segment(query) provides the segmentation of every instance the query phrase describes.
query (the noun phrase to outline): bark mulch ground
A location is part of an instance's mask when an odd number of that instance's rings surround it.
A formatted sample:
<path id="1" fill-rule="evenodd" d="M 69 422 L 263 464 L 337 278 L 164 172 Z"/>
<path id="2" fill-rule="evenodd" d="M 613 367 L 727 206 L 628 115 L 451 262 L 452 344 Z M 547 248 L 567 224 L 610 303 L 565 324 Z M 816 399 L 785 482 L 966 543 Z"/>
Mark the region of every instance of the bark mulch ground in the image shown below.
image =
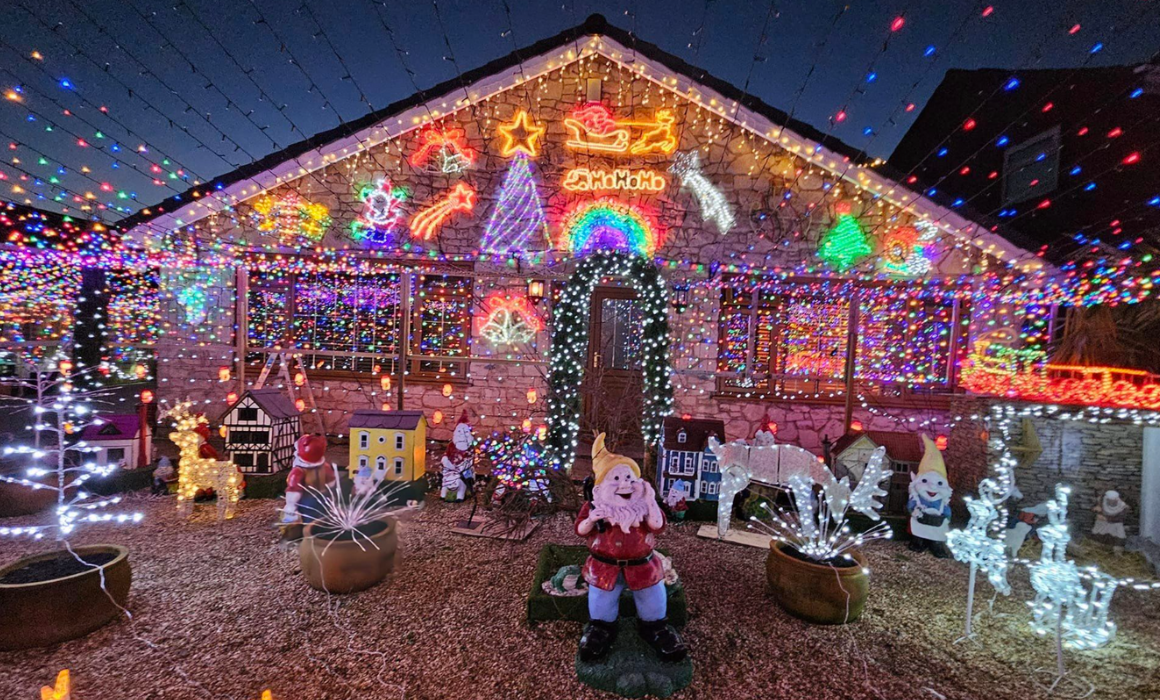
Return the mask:
<path id="1" fill-rule="evenodd" d="M 235 520 L 217 525 L 212 506 L 202 506 L 190 522 L 178 519 L 173 500 L 137 495 L 123 505 L 147 514 L 141 526 L 83 528 L 74 544 L 116 542 L 130 547 L 134 579 L 129 605 L 134 617 L 54 648 L 0 654 L 0 699 L 34 700 L 61 668 L 71 669 L 74 700 L 255 700 L 268 687 L 276 700 L 607 698 L 577 682 L 572 665 L 581 624 L 565 622 L 525 625 L 524 607 L 538 553 L 545 543 L 577 543 L 568 517 L 561 515 L 541 526 L 528 541 L 517 544 L 451 534 L 448 529 L 468 508 L 433 502 L 401 531 L 404 564 L 391 581 L 363 593 L 331 598 L 308 587 L 298 570 L 297 552 L 278 545 L 273 501 L 242 501 Z M 740 698 L 1024 700 L 1046 697 L 1030 679 L 1030 669 L 1054 663 L 1052 642 L 1030 634 L 1026 603 L 1032 596 L 1024 567 L 1011 574 L 1015 591 L 977 619 L 978 644 L 953 644 L 962 631 L 967 573 L 964 565 L 910 553 L 901 543 L 883 542 L 870 549 L 871 593 L 863 619 L 843 627 L 814 627 L 787 616 L 766 596 L 763 551 L 696 538 L 697 522 L 673 526 L 661 537 L 687 587 L 691 619 L 685 630 L 696 668 L 693 684 L 674 698 Z M 1068 654 L 1069 667 L 1097 684 L 1096 698 L 1160 699 L 1160 594 L 1120 590 L 1112 605 L 1119 631 L 1113 644 L 1099 651 Z M 0 563 L 52 547 L 52 543 L 0 540 Z M 986 611 L 990 587 L 981 581 L 979 609 Z"/>

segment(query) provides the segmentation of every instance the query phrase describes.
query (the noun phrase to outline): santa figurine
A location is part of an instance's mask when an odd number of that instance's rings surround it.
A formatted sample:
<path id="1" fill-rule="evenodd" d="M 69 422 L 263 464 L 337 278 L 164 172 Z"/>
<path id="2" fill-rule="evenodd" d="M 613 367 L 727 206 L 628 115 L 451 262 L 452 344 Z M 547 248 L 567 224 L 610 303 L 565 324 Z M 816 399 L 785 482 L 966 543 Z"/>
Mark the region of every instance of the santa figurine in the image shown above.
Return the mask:
<path id="1" fill-rule="evenodd" d="M 935 443 L 926 435 L 921 435 L 925 448 L 917 473 L 911 475 L 907 507 L 911 514 L 910 523 L 911 540 L 909 546 L 912 551 L 922 551 L 928 549 L 939 559 L 951 556 L 945 544 L 951 517 L 950 501 L 953 491 L 949 484 L 945 464 Z"/>
<path id="2" fill-rule="evenodd" d="M 441 499 L 457 502 L 464 500 L 468 489 L 474 481 L 474 468 L 472 448 L 474 440 L 466 409 L 465 408 L 453 432 L 452 438 L 441 461 L 442 471 L 442 487 L 440 493 Z M 454 494 L 454 498 L 448 498 L 449 493 Z"/>
<path id="3" fill-rule="evenodd" d="M 311 522 L 318 506 L 314 497 L 305 491 L 307 487 L 320 491 L 335 481 L 335 470 L 327 467 L 325 457 L 327 446 L 326 437 L 319 433 L 301 436 L 295 444 L 295 453 L 292 468 L 287 478 L 285 507 L 283 511 L 282 523 L 293 523 L 299 516 L 299 510 L 306 511 L 303 522 Z"/>
<path id="4" fill-rule="evenodd" d="M 771 446 L 776 444 L 776 423 L 768 413 L 767 413 L 762 420 L 761 424 L 757 427 L 752 444 L 755 446 Z"/>
<path id="5" fill-rule="evenodd" d="M 1093 509 L 1096 514 L 1096 519 L 1091 531 L 1091 538 L 1098 542 L 1112 546 L 1117 555 L 1122 555 L 1127 537 L 1125 527 L 1125 522 L 1129 509 L 1127 505 L 1121 498 L 1119 493 L 1114 490 L 1107 490 L 1100 501 Z"/>
<path id="6" fill-rule="evenodd" d="M 632 593 L 638 618 L 638 632 L 664 662 L 679 662 L 687 656 L 687 647 L 679 634 L 667 621 L 667 593 L 665 588 L 663 564 L 654 551 L 655 535 L 665 526 L 665 517 L 657 501 L 653 486 L 641 478 L 639 466 L 632 459 L 609 452 L 605 447 L 605 435 L 600 433 L 592 447 L 594 479 L 591 500 L 584 504 L 577 518 L 575 528 L 578 535 L 587 539 L 590 554 L 581 570 L 589 588 L 588 601 L 590 618 L 579 644 L 580 659 L 587 664 L 599 660 L 608 653 L 617 635 L 620 594 L 626 586 Z"/>

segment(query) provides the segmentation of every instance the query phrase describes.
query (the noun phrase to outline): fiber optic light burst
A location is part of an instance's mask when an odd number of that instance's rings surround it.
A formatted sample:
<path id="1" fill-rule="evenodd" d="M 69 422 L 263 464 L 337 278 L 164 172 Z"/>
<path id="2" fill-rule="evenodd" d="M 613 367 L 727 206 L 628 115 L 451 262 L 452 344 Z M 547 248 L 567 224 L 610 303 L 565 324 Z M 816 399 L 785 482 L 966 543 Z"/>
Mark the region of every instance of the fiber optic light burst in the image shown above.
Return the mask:
<path id="1" fill-rule="evenodd" d="M 660 239 L 648 216 L 641 209 L 614 199 L 603 199 L 579 203 L 566 218 L 563 227 L 563 232 L 559 247 L 580 256 L 598 250 L 615 250 L 651 258 L 659 247 Z"/>

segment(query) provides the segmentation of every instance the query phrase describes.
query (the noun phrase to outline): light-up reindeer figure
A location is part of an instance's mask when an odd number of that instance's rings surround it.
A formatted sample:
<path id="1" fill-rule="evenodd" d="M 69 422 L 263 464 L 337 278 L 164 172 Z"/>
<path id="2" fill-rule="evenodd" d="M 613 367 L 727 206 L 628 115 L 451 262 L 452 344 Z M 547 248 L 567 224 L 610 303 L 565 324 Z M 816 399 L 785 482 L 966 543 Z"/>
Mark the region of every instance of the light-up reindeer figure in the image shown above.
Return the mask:
<path id="1" fill-rule="evenodd" d="M 1049 691 L 1054 691 L 1066 674 L 1063 659 L 1063 649 L 1093 649 L 1106 644 L 1114 634 L 1116 625 L 1108 620 L 1108 608 L 1119 581 L 1093 567 L 1081 568 L 1067 558 L 1066 548 L 1071 538 L 1068 531 L 1067 512 L 1070 488 L 1057 483 L 1055 499 L 1047 502 L 1048 525 L 1038 529 L 1042 544 L 1041 560 L 1031 566 L 1030 581 L 1037 595 L 1029 604 L 1033 613 L 1031 628 L 1042 637 L 1053 633 L 1056 641 L 1057 664 Z M 1071 679 L 1078 684 L 1091 687 L 1086 681 Z M 1085 588 L 1084 580 L 1090 581 L 1091 589 Z"/>
<path id="2" fill-rule="evenodd" d="M 977 570 L 981 568 L 996 591 L 1008 596 L 1012 591 L 1007 580 L 1008 562 L 1003 535 L 1005 517 L 1000 519 L 1000 509 L 1010 491 L 1010 486 L 1005 488 L 990 478 L 983 480 L 979 486 L 979 498 L 964 498 L 971 519 L 965 529 L 950 531 L 947 536 L 947 544 L 955 559 L 970 565 L 966 618 L 964 636 L 957 641 L 972 639 L 974 635 L 972 628 L 974 594 Z"/>
<path id="3" fill-rule="evenodd" d="M 208 424 L 203 414 L 191 412 L 191 402 L 183 402 L 177 404 L 162 416 L 174 422 L 175 429 L 168 437 L 180 449 L 180 459 L 178 467 L 178 489 L 177 494 L 179 515 L 192 517 L 194 498 L 199 490 L 212 487 L 217 497 L 217 515 L 219 521 L 232 518 L 236 504 L 240 496 L 240 478 L 237 468 L 232 462 L 217 460 L 215 451 L 207 444 Z"/>

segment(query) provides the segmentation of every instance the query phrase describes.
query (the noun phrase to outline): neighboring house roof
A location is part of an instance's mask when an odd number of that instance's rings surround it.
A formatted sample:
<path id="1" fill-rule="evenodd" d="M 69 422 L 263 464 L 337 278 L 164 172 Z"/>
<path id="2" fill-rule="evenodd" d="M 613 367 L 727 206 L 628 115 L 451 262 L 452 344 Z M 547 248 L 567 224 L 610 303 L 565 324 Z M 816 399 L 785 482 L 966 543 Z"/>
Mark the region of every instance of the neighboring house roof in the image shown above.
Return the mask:
<path id="1" fill-rule="evenodd" d="M 413 430 L 417 428 L 421 420 L 425 420 L 425 415 L 420 411 L 390 411 L 358 410 L 350 417 L 349 428 L 388 429 Z"/>
<path id="2" fill-rule="evenodd" d="M 870 441 L 874 447 L 885 447 L 887 457 L 896 462 L 919 462 L 923 455 L 923 445 L 919 434 L 911 432 L 885 431 L 866 431 L 862 432 L 849 433 L 838 439 L 831 449 L 831 453 L 839 458 L 846 451 L 855 446 L 858 441 L 864 438 Z"/>
<path id="3" fill-rule="evenodd" d="M 101 422 L 100 426 L 95 424 L 86 426 L 82 432 L 81 439 L 88 442 L 134 439 L 137 435 L 140 425 L 138 416 L 134 414 L 117 414 L 115 415 L 103 415 L 97 416 Z"/>
<path id="4" fill-rule="evenodd" d="M 742 90 L 608 22 L 602 15 L 592 15 L 582 24 L 545 39 L 412 96 L 321 133 L 149 207 L 117 223 L 118 228 L 139 243 L 157 231 L 169 231 L 194 222 L 271 189 L 422 127 L 433 114 L 445 115 L 522 84 L 542 74 L 590 56 L 597 55 L 631 66 L 640 79 L 656 82 L 689 100 L 695 98 L 699 107 L 790 151 L 804 153 L 816 165 L 884 200 L 925 217 L 956 238 L 1001 259 L 1033 270 L 1043 267 L 1042 260 L 953 209 L 906 187 L 889 169 L 862 152 Z"/>
<path id="5" fill-rule="evenodd" d="M 1102 238 L 1110 251 L 1121 241 L 1160 231 L 1160 209 L 1144 206 L 1160 189 L 1160 168 L 1143 165 L 1127 167 L 1121 162 L 1131 151 L 1145 151 L 1148 125 L 1160 109 L 1160 64 L 1156 60 L 1138 65 L 1029 70 L 1011 69 L 949 70 L 888 160 L 894 171 L 916 178 L 915 190 L 936 189 L 946 201 L 964 201 L 978 212 L 971 217 L 983 224 L 1003 225 L 1006 237 L 1033 251 L 1042 250 L 1045 257 L 1059 263 Z M 1017 174 L 1017 166 L 1007 159 L 1024 145 L 1057 132 L 1059 152 L 1058 186 L 1016 188 L 1028 196 L 1009 202 L 1004 195 L 1007 178 Z M 1108 135 L 1118 128 L 1124 137 L 1109 139 Z M 1004 89 L 1013 79 L 1019 81 L 1014 88 Z"/>
<path id="6" fill-rule="evenodd" d="M 723 421 L 707 419 L 684 419 L 678 416 L 671 416 L 664 419 L 662 428 L 663 448 L 670 451 L 691 451 L 700 452 L 707 449 L 709 435 L 715 435 L 720 441 L 724 441 L 725 430 Z M 686 441 L 680 444 L 677 440 L 677 435 L 683 428 L 686 432 Z"/>
<path id="7" fill-rule="evenodd" d="M 230 409 L 231 411 L 248 397 L 252 398 L 259 408 L 272 418 L 277 419 L 285 419 L 297 417 L 301 415 L 294 403 L 287 396 L 277 389 L 260 389 L 258 390 L 248 390 Z"/>

